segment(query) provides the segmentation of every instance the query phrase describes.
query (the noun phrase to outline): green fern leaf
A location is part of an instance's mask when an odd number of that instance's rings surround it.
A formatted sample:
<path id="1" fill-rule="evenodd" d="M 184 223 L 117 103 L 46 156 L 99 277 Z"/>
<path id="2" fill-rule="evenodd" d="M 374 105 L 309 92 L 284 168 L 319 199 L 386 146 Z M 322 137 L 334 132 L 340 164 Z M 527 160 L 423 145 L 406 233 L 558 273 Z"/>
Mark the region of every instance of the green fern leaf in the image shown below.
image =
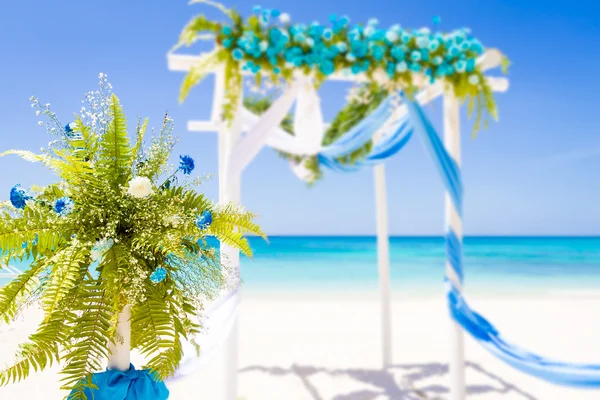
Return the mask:
<path id="1" fill-rule="evenodd" d="M 131 158 L 131 151 L 127 134 L 126 120 L 122 108 L 116 95 L 112 95 L 110 110 L 111 121 L 106 130 L 99 145 L 99 157 L 97 169 L 107 181 L 112 182 L 113 186 L 117 187 L 127 182 L 130 174 Z"/>

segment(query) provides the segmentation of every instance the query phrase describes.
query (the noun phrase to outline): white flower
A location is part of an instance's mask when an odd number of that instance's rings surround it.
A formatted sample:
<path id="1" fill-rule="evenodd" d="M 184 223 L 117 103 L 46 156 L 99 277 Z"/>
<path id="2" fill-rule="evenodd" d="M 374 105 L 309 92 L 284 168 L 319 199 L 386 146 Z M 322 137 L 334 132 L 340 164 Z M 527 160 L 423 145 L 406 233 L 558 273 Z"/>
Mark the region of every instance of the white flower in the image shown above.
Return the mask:
<path id="1" fill-rule="evenodd" d="M 282 13 L 279 17 L 280 22 L 284 24 L 285 24 L 289 23 L 291 19 L 290 15 L 286 13 Z"/>
<path id="2" fill-rule="evenodd" d="M 139 198 L 143 198 L 149 196 L 152 192 L 152 184 L 150 180 L 146 177 L 136 177 L 129 182 L 129 186 L 128 193 L 132 196 Z"/>
<path id="3" fill-rule="evenodd" d="M 177 215 L 174 215 L 169 218 L 169 220 L 170 224 L 174 227 L 175 227 L 179 226 L 182 221 L 182 219 L 181 217 Z"/>
<path id="4" fill-rule="evenodd" d="M 373 78 L 379 85 L 383 85 L 389 82 L 390 79 L 388 75 L 385 70 L 382 69 L 384 68 L 378 68 L 374 71 L 373 76 Z"/>

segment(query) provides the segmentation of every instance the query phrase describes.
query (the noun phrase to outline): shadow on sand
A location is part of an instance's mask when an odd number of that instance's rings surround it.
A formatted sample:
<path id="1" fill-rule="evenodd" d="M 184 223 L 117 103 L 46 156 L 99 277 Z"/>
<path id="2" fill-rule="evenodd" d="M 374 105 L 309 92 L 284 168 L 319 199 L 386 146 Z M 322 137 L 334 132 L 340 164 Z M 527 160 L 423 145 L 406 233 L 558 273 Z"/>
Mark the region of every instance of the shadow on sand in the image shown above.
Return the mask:
<path id="1" fill-rule="evenodd" d="M 449 388 L 442 385 L 430 385 L 416 388 L 419 381 L 433 377 L 446 375 L 448 371 L 448 365 L 437 363 L 429 363 L 427 364 L 417 364 L 395 365 L 386 369 L 331 369 L 308 366 L 293 365 L 289 368 L 257 366 L 251 366 L 241 369 L 239 373 L 254 372 L 262 372 L 274 376 L 294 375 L 299 378 L 314 400 L 373 400 L 382 396 L 390 400 L 443 400 L 449 392 Z M 506 394 L 509 399 L 537 400 L 534 396 L 507 382 L 476 364 L 471 362 L 466 362 L 467 367 L 479 372 L 495 382 L 495 386 L 487 385 L 467 385 L 467 391 L 468 395 L 491 393 Z M 375 387 L 374 389 L 363 389 L 343 394 L 339 394 L 330 399 L 324 398 L 310 380 L 312 375 L 325 374 L 333 377 L 346 376 L 356 381 Z M 396 379 L 400 376 L 401 383 Z"/>

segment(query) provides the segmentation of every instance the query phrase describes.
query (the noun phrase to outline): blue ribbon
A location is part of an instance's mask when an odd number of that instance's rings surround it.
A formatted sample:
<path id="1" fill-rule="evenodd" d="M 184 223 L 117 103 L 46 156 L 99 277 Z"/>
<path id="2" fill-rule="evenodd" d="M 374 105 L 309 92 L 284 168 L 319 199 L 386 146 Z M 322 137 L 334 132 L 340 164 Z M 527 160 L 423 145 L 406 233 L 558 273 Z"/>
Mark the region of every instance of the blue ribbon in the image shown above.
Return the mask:
<path id="1" fill-rule="evenodd" d="M 382 139 L 372 150 L 366 158 L 351 165 L 339 162 L 338 158 L 343 157 L 361 146 L 381 128 L 383 117 L 389 118 L 388 103 L 384 102 L 381 107 L 359 124 L 359 128 L 346 135 L 341 143 L 335 143 L 328 147 L 337 151 L 327 151 L 318 155 L 321 164 L 335 171 L 350 172 L 381 162 L 400 151 L 409 140 L 414 130 L 424 144 L 437 168 L 445 186 L 459 215 L 462 216 L 463 190 L 460 169 L 457 163 L 446 150 L 439 136 L 418 103 L 401 93 L 408 110 L 409 121 L 402 121 L 393 135 Z M 462 294 L 447 277 L 448 291 L 448 303 L 451 316 L 476 340 L 493 355 L 520 371 L 555 384 L 583 388 L 600 388 L 600 365 L 560 362 L 537 355 L 507 342 L 493 325 L 481 315 L 471 309 Z M 446 237 L 446 251 L 449 264 L 462 284 L 464 279 L 463 266 L 463 240 L 449 227 Z"/>
<path id="2" fill-rule="evenodd" d="M 560 362 L 537 355 L 510 343 L 505 340 L 495 326 L 482 316 L 470 308 L 462 294 L 447 277 L 448 291 L 448 303 L 451 316 L 476 340 L 493 355 L 520 371 L 558 385 L 582 388 L 600 388 L 600 365 Z M 408 108 L 410 117 L 415 130 L 420 136 L 429 152 L 441 175 L 446 189 L 449 193 L 455 207 L 460 215 L 462 210 L 463 192 L 460 169 L 444 147 L 437 133 L 418 104 L 405 96 L 403 96 Z M 464 278 L 463 269 L 462 239 L 450 227 L 446 236 L 446 246 L 447 258 L 451 267 L 462 284 Z"/>
<path id="3" fill-rule="evenodd" d="M 107 370 L 101 373 L 96 373 L 92 375 L 92 381 L 99 389 L 85 388 L 84 392 L 88 400 L 165 400 L 169 397 L 169 392 L 164 382 L 156 379 L 154 377 L 149 370 L 136 370 L 133 365 L 130 365 L 130 369 L 126 371 Z"/>

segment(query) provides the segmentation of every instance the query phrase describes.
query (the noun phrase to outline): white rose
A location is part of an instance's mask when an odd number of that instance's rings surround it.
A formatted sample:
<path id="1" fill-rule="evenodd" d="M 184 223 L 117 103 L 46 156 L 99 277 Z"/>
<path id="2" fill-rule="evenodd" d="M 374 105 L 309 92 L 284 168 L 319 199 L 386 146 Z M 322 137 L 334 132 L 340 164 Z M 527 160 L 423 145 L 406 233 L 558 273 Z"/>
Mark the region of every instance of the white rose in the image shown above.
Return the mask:
<path id="1" fill-rule="evenodd" d="M 152 192 L 152 184 L 148 177 L 136 177 L 129 182 L 129 186 L 128 193 L 132 196 L 139 198 L 143 198 L 149 196 Z"/>

